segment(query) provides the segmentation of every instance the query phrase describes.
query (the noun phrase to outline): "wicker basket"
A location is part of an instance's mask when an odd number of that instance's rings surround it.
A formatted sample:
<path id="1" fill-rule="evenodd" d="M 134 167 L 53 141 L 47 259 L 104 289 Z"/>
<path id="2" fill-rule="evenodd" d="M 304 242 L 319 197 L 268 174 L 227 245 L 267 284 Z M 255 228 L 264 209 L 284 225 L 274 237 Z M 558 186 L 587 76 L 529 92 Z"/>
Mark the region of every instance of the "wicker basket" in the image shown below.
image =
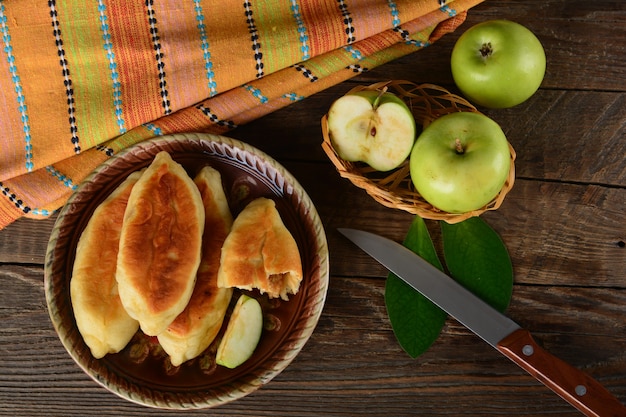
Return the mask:
<path id="1" fill-rule="evenodd" d="M 363 163 L 346 161 L 340 158 L 331 144 L 327 124 L 327 114 L 321 120 L 324 141 L 322 147 L 342 177 L 346 178 L 358 187 L 363 189 L 373 198 L 384 206 L 403 210 L 426 219 L 441 220 L 451 223 L 457 223 L 473 216 L 478 216 L 486 211 L 498 209 L 513 186 L 515 178 L 515 152 L 510 143 L 511 164 L 508 177 L 498 195 L 490 202 L 480 209 L 461 214 L 444 212 L 434 207 L 422 198 L 414 188 L 411 179 L 408 159 L 401 165 L 392 171 L 380 172 Z M 393 80 L 354 88 L 350 92 L 365 90 L 383 91 L 384 89 L 395 94 L 404 100 L 412 111 L 418 126 L 424 128 L 440 116 L 455 112 L 466 111 L 479 113 L 477 109 L 460 96 L 451 93 L 442 87 L 430 84 L 418 85 L 408 81 Z"/>

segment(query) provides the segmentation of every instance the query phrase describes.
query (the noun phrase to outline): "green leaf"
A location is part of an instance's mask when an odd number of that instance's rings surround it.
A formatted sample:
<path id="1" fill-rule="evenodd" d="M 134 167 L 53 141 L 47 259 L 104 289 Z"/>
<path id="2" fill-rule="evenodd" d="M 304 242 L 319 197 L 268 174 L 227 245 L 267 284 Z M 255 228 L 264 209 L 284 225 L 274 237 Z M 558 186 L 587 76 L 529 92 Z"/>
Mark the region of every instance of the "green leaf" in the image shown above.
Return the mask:
<path id="1" fill-rule="evenodd" d="M 498 234 L 478 216 L 456 224 L 440 223 L 442 235 L 444 258 L 450 275 L 468 289 L 500 311 L 505 311 L 511 299 L 513 284 L 513 273 L 511 261 L 507 249 Z M 436 341 L 447 319 L 447 314 L 392 273 L 388 275 L 385 288 L 385 301 L 389 318 L 398 343 L 413 358 L 422 354 Z M 424 220 L 416 216 L 410 227 L 403 244 L 438 268 L 443 270 Z"/>
<path id="2" fill-rule="evenodd" d="M 411 357 L 415 358 L 427 350 L 438 337 L 444 325 L 447 316 L 445 312 L 440 309 L 394 274 L 390 273 L 386 281 L 385 292 L 385 301 L 389 318 L 395 335 L 400 345 Z M 421 217 L 416 216 L 411 225 L 403 244 L 438 268 L 443 270 L 425 223 Z"/>
<path id="3" fill-rule="evenodd" d="M 513 285 L 513 272 L 511 260 L 504 244 L 499 235 L 486 223 L 479 217 L 473 217 L 456 224 L 440 222 L 442 234 L 444 256 L 446 265 L 451 276 L 465 287 L 498 310 L 502 312 L 507 308 L 511 300 Z"/>

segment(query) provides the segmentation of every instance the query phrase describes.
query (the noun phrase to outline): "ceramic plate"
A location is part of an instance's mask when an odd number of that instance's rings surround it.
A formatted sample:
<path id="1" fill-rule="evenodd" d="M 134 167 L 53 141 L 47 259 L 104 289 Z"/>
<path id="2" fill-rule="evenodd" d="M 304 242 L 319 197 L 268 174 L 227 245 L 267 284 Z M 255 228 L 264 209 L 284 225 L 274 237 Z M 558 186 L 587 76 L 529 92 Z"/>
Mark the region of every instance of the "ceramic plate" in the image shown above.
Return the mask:
<path id="1" fill-rule="evenodd" d="M 295 357 L 313 332 L 324 305 L 328 284 L 328 252 L 325 234 L 314 205 L 294 177 L 268 155 L 244 143 L 228 138 L 206 134 L 182 134 L 162 137 L 137 144 L 109 159 L 85 179 L 60 212 L 49 241 L 45 264 L 45 291 L 50 316 L 61 341 L 71 356 L 84 371 L 105 388 L 130 401 L 153 407 L 173 409 L 189 409 L 210 407 L 231 401 L 251 393 L 280 373 Z M 273 199 L 286 226 L 295 238 L 301 254 L 304 275 L 299 292 L 287 301 L 259 298 L 264 308 L 266 326 L 259 344 L 252 357 L 233 371 L 214 364 L 215 344 L 199 357 L 174 368 L 154 338 L 148 338 L 139 331 L 124 350 L 97 360 L 92 357 L 77 328 L 70 299 L 70 280 L 77 242 L 93 211 L 130 173 L 148 166 L 159 151 L 166 151 L 193 176 L 202 167 L 208 164 L 220 171 L 225 191 L 234 217 L 252 199 L 263 196 Z"/>

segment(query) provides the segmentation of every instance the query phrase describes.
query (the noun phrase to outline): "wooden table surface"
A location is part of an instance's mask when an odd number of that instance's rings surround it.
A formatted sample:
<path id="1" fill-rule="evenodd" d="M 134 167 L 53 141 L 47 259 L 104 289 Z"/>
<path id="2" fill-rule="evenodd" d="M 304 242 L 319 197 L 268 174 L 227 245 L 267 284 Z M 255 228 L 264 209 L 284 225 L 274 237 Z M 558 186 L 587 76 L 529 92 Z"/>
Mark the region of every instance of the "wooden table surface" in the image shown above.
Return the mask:
<path id="1" fill-rule="evenodd" d="M 542 87 L 529 101 L 512 109 L 483 111 L 500 124 L 517 152 L 517 181 L 500 209 L 482 216 L 502 237 L 512 257 L 516 282 L 507 315 L 532 331 L 548 351 L 594 376 L 622 401 L 626 401 L 626 1 L 543 1 L 488 1 L 472 9 L 463 27 L 428 48 L 393 62 L 238 129 L 229 134 L 271 154 L 297 177 L 316 205 L 326 229 L 330 253 L 330 286 L 324 311 L 312 337 L 292 364 L 266 386 L 244 398 L 210 410 L 192 411 L 186 415 L 269 416 L 462 416 L 574 416 L 579 414 L 565 402 L 452 319 L 448 319 L 440 338 L 423 356 L 411 360 L 396 343 L 385 310 L 383 296 L 386 271 L 337 234 L 336 227 L 359 227 L 402 241 L 413 216 L 381 206 L 338 174 L 321 149 L 320 119 L 333 101 L 356 84 L 395 79 L 435 83 L 454 90 L 448 62 L 453 44 L 463 30 L 478 22 L 499 17 L 514 20 L 530 28 L 543 42 L 549 63 Z M 64 349 L 50 322 L 44 297 L 43 261 L 54 218 L 43 221 L 20 220 L 0 232 L 0 416 L 100 416 L 181 415 L 177 412 L 149 409 L 123 400 L 97 385 L 76 365 Z"/>

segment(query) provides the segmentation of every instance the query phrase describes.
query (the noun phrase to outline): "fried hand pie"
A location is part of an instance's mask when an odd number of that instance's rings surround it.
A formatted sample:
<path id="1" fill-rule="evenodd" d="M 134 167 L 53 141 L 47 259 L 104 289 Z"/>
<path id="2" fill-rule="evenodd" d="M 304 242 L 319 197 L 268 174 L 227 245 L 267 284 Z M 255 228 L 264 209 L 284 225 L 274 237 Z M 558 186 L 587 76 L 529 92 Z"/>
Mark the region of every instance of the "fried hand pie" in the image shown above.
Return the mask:
<path id="1" fill-rule="evenodd" d="M 296 294 L 302 279 L 302 264 L 296 241 L 286 227 L 283 222 L 273 200 L 262 197 L 251 201 L 235 219 L 231 231 L 226 240 L 222 249 L 220 269 L 218 275 L 218 285 L 222 287 L 233 287 L 250 290 L 257 289 L 262 293 L 267 293 L 270 298 L 279 298 L 287 300 L 289 294 Z"/>
<path id="2" fill-rule="evenodd" d="M 121 232 L 116 277 L 122 302 L 129 315 L 139 321 L 142 330 L 146 335 L 155 336 L 163 332 L 184 309 L 189 302 L 194 286 L 201 255 L 201 245 L 205 219 L 204 208 L 199 190 L 182 166 L 174 161 L 166 151 L 158 152 L 153 161 L 134 186 L 129 198 Z"/>
<path id="3" fill-rule="evenodd" d="M 116 278 L 116 264 L 123 217 L 132 188 L 142 174 L 135 171 L 96 208 L 78 241 L 70 285 L 70 297 L 78 329 L 94 357 L 98 359 L 109 353 L 117 353 L 125 347 L 139 328 L 139 322 L 128 315 L 120 300 Z"/>
<path id="4" fill-rule="evenodd" d="M 202 169 L 194 179 L 202 197 L 205 213 L 205 224 L 202 245 L 202 256 L 197 275 L 194 291 L 186 308 L 169 326 L 166 331 L 157 336 L 158 340 L 165 351 L 170 357 L 171 362 L 175 367 L 201 354 L 213 342 L 221 327 L 233 292 L 232 288 L 219 288 L 217 284 L 217 277 L 220 261 L 221 248 L 231 228 L 233 220 L 222 185 L 220 172 L 208 166 Z"/>

